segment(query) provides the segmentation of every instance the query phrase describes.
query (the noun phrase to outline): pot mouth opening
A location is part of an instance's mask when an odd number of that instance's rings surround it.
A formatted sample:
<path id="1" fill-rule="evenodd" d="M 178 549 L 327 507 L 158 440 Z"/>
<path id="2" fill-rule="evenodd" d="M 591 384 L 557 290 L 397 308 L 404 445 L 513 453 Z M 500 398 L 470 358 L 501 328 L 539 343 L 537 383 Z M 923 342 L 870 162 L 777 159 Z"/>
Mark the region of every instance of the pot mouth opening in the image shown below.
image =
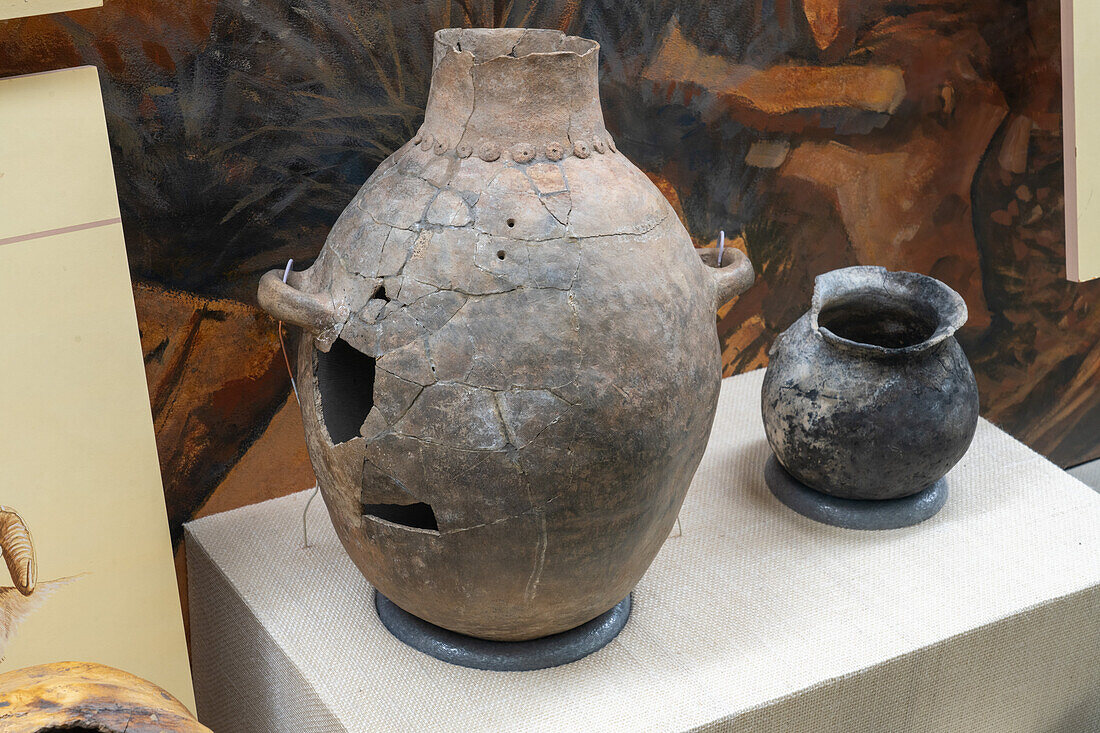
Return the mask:
<path id="1" fill-rule="evenodd" d="M 827 303 L 818 315 L 818 323 L 820 328 L 852 344 L 893 350 L 915 347 L 927 341 L 937 331 L 938 319 L 935 313 L 922 304 L 910 302 L 879 293 L 863 291 L 850 293 L 845 297 Z"/>
<path id="2" fill-rule="evenodd" d="M 961 297 L 947 285 L 931 277 L 909 272 L 890 272 L 880 267 L 851 267 L 826 273 L 816 279 L 811 315 L 811 327 L 826 340 L 845 349 L 883 356 L 911 354 L 929 349 L 951 337 L 967 321 L 967 309 Z"/>
<path id="3" fill-rule="evenodd" d="M 596 41 L 576 36 L 569 36 L 560 31 L 547 29 L 499 28 L 447 28 L 435 32 L 436 44 L 448 51 L 471 54 L 475 65 L 502 58 L 522 58 L 532 56 L 570 55 L 580 57 L 599 50 L 599 45 Z"/>

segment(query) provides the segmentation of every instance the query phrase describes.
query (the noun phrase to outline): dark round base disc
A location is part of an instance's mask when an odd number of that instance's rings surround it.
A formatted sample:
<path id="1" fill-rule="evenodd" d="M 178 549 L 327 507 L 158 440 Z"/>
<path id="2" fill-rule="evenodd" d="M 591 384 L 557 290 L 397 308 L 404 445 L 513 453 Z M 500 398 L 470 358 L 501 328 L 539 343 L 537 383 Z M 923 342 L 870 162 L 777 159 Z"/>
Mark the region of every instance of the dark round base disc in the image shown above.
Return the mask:
<path id="1" fill-rule="evenodd" d="M 526 641 L 512 642 L 485 640 L 443 629 L 405 611 L 376 590 L 375 606 L 381 622 L 397 639 L 418 650 L 445 662 L 475 669 L 499 671 L 528 671 L 558 666 L 578 660 L 602 648 L 618 635 L 628 621 L 633 598 L 629 595 L 610 610 L 579 627 L 554 635 Z"/>
<path id="2" fill-rule="evenodd" d="M 772 493 L 784 504 L 801 515 L 822 523 L 843 528 L 863 530 L 885 530 L 902 528 L 918 524 L 933 516 L 943 507 L 948 495 L 947 479 L 942 478 L 928 488 L 916 494 L 898 499 L 876 500 L 856 500 L 834 497 L 812 489 L 793 478 L 772 454 L 765 465 L 765 480 Z"/>

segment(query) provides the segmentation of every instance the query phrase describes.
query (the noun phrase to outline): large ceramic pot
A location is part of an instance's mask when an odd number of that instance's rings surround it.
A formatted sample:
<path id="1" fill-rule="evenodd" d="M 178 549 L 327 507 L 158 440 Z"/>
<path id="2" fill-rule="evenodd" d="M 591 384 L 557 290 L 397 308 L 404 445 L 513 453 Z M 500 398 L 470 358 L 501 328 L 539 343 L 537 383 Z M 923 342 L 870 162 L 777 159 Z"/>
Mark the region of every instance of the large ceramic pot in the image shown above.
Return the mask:
<path id="1" fill-rule="evenodd" d="M 975 379 L 965 355 L 953 335 L 967 320 L 967 309 L 960 295 L 941 282 L 923 275 L 863 266 L 832 271 L 816 278 L 811 309 L 775 341 L 761 394 L 766 436 L 780 464 L 790 475 L 812 489 L 843 499 L 884 500 L 911 496 L 932 486 L 964 455 L 975 432 L 979 405 Z"/>
<path id="2" fill-rule="evenodd" d="M 338 220 L 314 266 L 283 281 L 282 271 L 268 273 L 261 282 L 259 301 L 272 315 L 305 328 L 300 345 L 299 389 L 310 454 L 335 527 L 347 551 L 369 581 L 402 609 L 446 629 L 493 640 L 531 639 L 573 628 L 609 610 L 630 593 L 666 538 L 708 440 L 719 388 L 720 358 L 715 328 L 715 306 L 753 283 L 752 265 L 736 250 L 722 269 L 704 266 L 681 222 L 657 188 L 619 152 L 604 126 L 597 89 L 597 43 L 547 30 L 439 30 L 430 93 L 422 129 L 379 166 Z"/>

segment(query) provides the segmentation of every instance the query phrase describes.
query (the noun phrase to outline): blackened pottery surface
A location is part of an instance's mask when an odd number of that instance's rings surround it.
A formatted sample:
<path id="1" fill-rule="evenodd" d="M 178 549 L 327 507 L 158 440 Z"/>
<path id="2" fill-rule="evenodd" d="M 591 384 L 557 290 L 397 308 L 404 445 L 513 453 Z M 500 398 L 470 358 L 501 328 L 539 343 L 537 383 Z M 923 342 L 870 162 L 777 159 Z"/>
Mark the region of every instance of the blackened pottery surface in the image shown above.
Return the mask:
<path id="1" fill-rule="evenodd" d="M 933 278 L 911 273 L 893 273 L 878 267 L 853 267 L 826 273 L 816 280 L 812 308 L 776 340 L 762 390 L 762 411 L 768 440 L 781 465 L 798 481 L 818 491 L 840 498 L 864 500 L 896 499 L 922 492 L 940 479 L 967 451 L 978 419 L 978 395 L 973 373 L 953 334 L 966 320 L 966 306 L 956 292 Z"/>

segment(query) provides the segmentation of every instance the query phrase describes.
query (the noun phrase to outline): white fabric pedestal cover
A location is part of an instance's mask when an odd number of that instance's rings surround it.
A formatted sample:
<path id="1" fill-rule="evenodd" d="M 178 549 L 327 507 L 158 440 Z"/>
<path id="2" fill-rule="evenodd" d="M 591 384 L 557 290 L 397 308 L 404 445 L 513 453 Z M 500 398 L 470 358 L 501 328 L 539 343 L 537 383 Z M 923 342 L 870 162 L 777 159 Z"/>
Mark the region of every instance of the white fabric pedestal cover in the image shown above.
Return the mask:
<path id="1" fill-rule="evenodd" d="M 891 733 L 1040 731 L 1046 733 L 1100 730 L 1100 495 L 983 420 L 970 451 L 949 475 L 951 496 L 942 512 L 918 527 L 882 532 L 844 530 L 814 523 L 783 507 L 766 489 L 761 470 L 769 453 L 759 413 L 760 371 L 725 380 L 711 441 L 681 513 L 682 534 L 675 529 L 635 592 L 634 614 L 621 635 L 598 653 L 562 668 L 516 673 L 485 672 L 450 666 L 415 651 L 388 635 L 374 614 L 371 588 L 343 552 L 319 498 L 308 511 L 311 546 L 303 550 L 301 516 L 309 491 L 198 520 L 187 527 L 193 669 L 200 718 L 219 733 L 295 731 L 707 731 Z"/>

